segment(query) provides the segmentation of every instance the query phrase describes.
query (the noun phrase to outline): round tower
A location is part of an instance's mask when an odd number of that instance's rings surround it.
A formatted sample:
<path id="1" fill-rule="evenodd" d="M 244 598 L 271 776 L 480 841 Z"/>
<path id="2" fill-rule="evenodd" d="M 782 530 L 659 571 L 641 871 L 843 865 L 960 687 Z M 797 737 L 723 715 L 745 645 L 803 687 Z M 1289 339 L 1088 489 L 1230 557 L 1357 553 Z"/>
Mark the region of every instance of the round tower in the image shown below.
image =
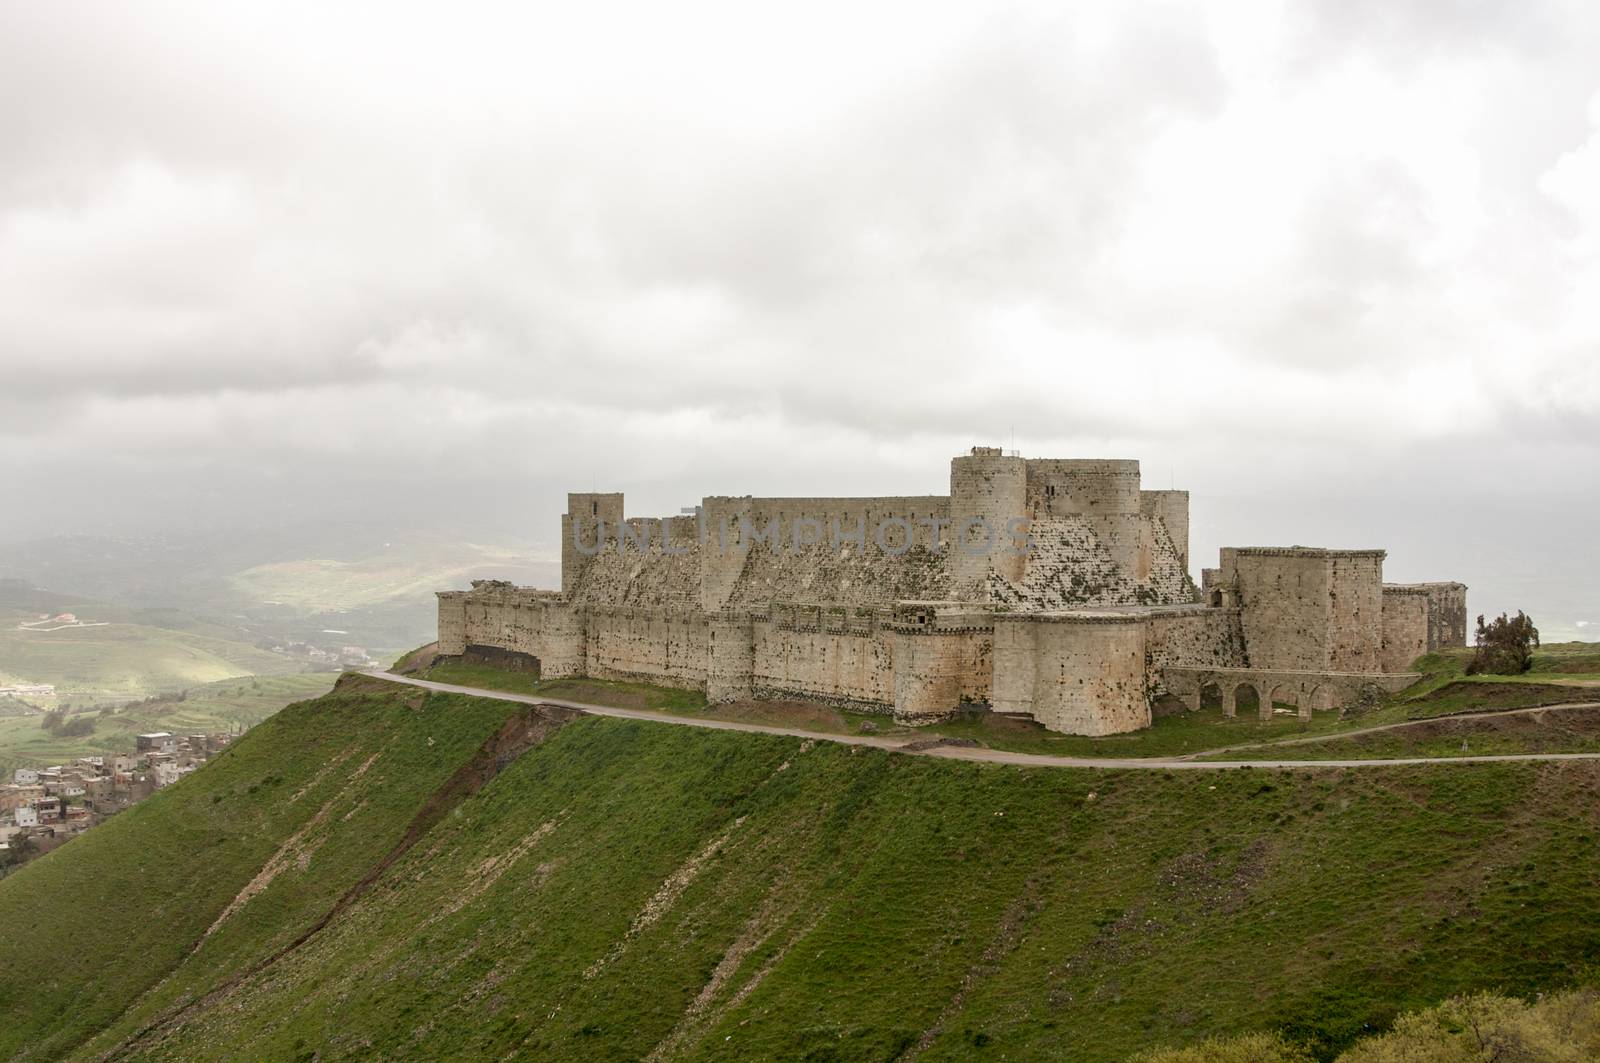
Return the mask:
<path id="1" fill-rule="evenodd" d="M 1025 537 L 1027 466 L 1022 457 L 1005 455 L 1000 448 L 973 447 L 968 455 L 952 458 L 950 500 L 951 527 L 945 538 L 955 594 L 961 598 L 986 598 L 985 581 L 992 570 L 1014 581 L 1021 579 L 1025 557 L 1017 531 Z"/>
<path id="2" fill-rule="evenodd" d="M 1144 520 L 1141 514 L 1140 468 L 1137 460 L 1109 459 L 1050 459 L 1033 462 L 1033 496 L 1040 514 L 1049 518 L 1080 517 L 1087 521 L 1114 562 L 1136 581 L 1148 578 L 1148 551 L 1143 539 Z"/>

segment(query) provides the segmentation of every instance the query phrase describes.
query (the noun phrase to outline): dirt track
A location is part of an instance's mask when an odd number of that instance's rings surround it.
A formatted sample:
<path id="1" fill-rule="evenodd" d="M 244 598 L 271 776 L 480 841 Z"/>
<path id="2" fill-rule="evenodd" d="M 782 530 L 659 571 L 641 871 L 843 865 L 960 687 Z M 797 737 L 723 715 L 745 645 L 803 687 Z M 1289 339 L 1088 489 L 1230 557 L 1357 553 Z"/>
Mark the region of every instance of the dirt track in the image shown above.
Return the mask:
<path id="1" fill-rule="evenodd" d="M 1108 770 L 1225 770 L 1243 768 L 1313 770 L 1408 765 L 1600 760 L 1600 753 L 1539 754 L 1379 759 L 1200 761 L 1187 757 L 1210 755 L 1218 751 L 1166 758 L 1095 758 L 1022 753 L 959 745 L 927 745 L 921 741 L 896 738 L 862 735 L 845 735 L 620 708 L 422 680 L 374 670 L 361 673 L 381 680 L 443 692 L 468 695 L 525 704 L 547 704 L 580 711 L 587 714 L 717 730 L 781 735 L 946 759 L 1020 766 L 1086 768 Z M 1422 721 L 1410 721 L 1331 737 L 1404 727 Z M 1473 716 L 1506 715 L 1485 712 Z M 1511 711 L 1528 712 L 1548 710 L 1529 709 Z"/>

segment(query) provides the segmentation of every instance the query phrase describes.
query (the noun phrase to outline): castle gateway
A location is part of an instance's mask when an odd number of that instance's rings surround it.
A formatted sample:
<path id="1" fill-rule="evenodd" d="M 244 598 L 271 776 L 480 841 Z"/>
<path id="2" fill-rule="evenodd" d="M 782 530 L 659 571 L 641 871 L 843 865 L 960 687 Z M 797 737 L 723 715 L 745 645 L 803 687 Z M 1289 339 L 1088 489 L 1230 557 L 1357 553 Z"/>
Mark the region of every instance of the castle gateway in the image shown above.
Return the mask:
<path id="1" fill-rule="evenodd" d="M 1227 715 L 1251 699 L 1264 718 L 1285 705 L 1305 716 L 1377 690 L 1398 690 L 1416 678 L 1403 670 L 1425 651 L 1466 644 L 1466 588 L 1458 583 L 1384 585 L 1382 550 L 1228 547 L 1196 588 L 1188 572 L 1188 492 L 1142 490 L 1136 460 L 1029 459 L 980 446 L 951 462 L 949 495 L 864 498 L 707 497 L 692 515 L 658 518 L 626 517 L 622 494 L 570 494 L 562 522 L 562 587 L 559 593 L 478 580 L 470 590 L 439 592 L 439 652 L 449 656 L 474 651 L 535 658 L 542 675 L 633 680 L 703 690 L 711 701 L 795 697 L 891 714 L 902 722 L 928 722 L 968 707 L 1020 714 L 1062 733 L 1101 735 L 1148 727 L 1155 706 L 1199 708 L 1203 691 L 1214 691 Z"/>

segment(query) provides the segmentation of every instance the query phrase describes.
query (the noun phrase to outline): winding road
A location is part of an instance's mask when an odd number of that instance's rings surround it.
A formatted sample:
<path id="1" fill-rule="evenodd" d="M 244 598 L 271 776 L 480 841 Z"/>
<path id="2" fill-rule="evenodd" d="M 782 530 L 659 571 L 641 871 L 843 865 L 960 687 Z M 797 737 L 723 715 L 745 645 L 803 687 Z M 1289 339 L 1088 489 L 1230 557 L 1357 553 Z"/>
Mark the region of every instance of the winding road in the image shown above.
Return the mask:
<path id="1" fill-rule="evenodd" d="M 592 715 L 717 730 L 779 735 L 944 759 L 1016 766 L 1080 768 L 1107 770 L 1185 770 L 1210 771 L 1246 768 L 1315 770 L 1390 766 L 1600 760 L 1600 753 L 1551 753 L 1378 759 L 1201 761 L 1189 758 L 1216 754 L 1219 750 L 1169 757 L 1129 758 L 1102 758 L 1023 753 L 952 744 L 924 744 L 934 737 L 911 739 L 865 735 L 847 735 L 624 708 L 412 678 L 374 669 L 358 673 L 372 678 L 430 690 L 526 704 L 548 704 L 576 710 Z M 1552 708 L 1593 708 L 1597 703 L 1470 714 L 1438 719 L 1462 719 L 1548 711 Z M 1327 736 L 1338 737 L 1394 729 L 1429 721 L 1410 721 Z M 1315 739 L 1288 740 L 1297 745 Z M 1261 748 L 1236 746 L 1227 749 Z"/>

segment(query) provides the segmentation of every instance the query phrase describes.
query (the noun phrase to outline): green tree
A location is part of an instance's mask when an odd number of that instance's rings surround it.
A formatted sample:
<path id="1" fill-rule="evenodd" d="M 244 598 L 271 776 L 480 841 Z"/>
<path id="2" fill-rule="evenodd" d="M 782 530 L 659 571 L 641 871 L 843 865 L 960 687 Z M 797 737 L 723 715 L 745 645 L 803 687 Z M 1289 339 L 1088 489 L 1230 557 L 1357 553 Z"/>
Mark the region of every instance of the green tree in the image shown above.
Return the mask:
<path id="1" fill-rule="evenodd" d="M 1478 616 L 1476 636 L 1476 653 L 1466 669 L 1468 674 L 1518 675 L 1528 672 L 1532 666 L 1533 649 L 1539 646 L 1539 634 L 1531 619 L 1519 610 L 1515 618 L 1508 619 L 1505 613 L 1486 625 L 1484 616 Z"/>

